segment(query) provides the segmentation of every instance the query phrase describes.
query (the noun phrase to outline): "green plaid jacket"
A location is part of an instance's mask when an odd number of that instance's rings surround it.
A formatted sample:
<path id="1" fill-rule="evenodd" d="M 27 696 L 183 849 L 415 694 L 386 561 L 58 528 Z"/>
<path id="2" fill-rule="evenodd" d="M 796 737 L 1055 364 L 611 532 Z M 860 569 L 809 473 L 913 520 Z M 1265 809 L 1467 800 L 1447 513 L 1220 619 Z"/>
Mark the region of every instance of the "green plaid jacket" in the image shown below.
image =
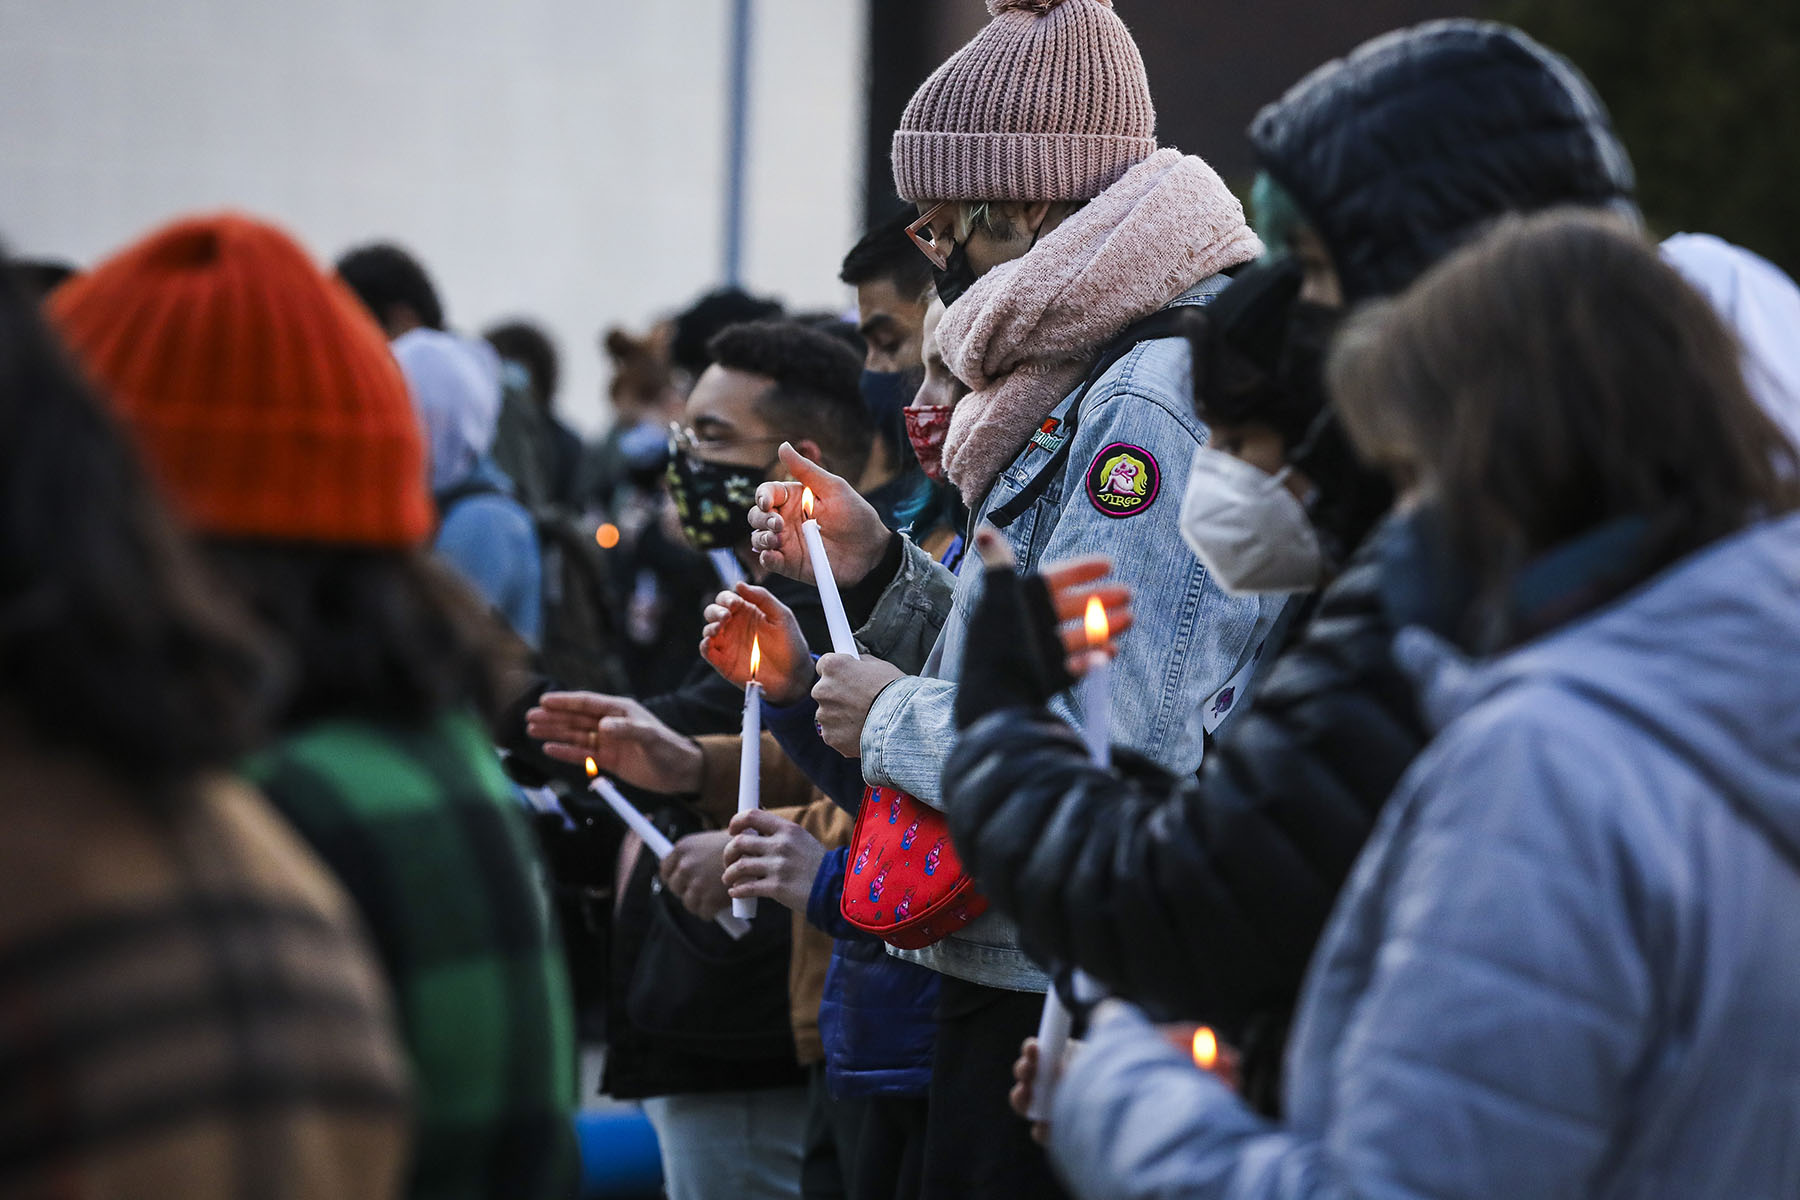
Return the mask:
<path id="1" fill-rule="evenodd" d="M 357 903 L 387 972 L 415 1079 L 419 1120 L 409 1195 L 420 1200 L 531 1200 L 573 1197 L 579 1172 L 573 1125 L 577 1060 L 569 983 L 551 920 L 536 847 L 491 746 L 472 718 L 450 715 L 418 728 L 332 721 L 308 727 L 250 761 L 247 771 L 335 872 Z"/>

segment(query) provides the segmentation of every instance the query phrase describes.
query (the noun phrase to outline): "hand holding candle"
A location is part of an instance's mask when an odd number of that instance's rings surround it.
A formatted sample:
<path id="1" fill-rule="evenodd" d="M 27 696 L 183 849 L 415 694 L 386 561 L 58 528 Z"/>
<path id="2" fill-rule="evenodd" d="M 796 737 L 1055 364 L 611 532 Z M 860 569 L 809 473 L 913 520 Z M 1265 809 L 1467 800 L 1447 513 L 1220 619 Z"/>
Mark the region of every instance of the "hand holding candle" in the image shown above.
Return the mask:
<path id="1" fill-rule="evenodd" d="M 855 658 L 860 657 L 821 536 L 817 520 L 813 518 L 814 498 L 809 486 L 803 490 L 801 506 L 805 518 L 802 525 L 802 535 L 825 613 L 834 652 Z"/>
<path id="2" fill-rule="evenodd" d="M 800 510 L 805 489 L 813 492 L 822 517 L 821 540 L 829 551 L 838 581 L 848 586 L 860 581 L 880 562 L 892 536 L 873 507 L 846 481 L 806 457 L 786 442 L 778 450 L 780 461 L 795 482 L 773 479 L 758 486 L 755 507 L 750 511 L 751 545 L 764 569 L 804 582 L 816 582 L 800 528 L 807 515 Z"/>
<path id="3" fill-rule="evenodd" d="M 760 660 L 760 641 L 753 636 L 750 663 L 750 678 L 745 687 L 745 697 L 742 723 L 738 809 L 740 815 L 753 811 L 760 807 L 760 739 L 761 735 L 760 716 L 761 689 L 756 678 Z M 732 915 L 745 921 L 755 917 L 757 905 L 756 898 L 733 898 L 731 902 Z"/>

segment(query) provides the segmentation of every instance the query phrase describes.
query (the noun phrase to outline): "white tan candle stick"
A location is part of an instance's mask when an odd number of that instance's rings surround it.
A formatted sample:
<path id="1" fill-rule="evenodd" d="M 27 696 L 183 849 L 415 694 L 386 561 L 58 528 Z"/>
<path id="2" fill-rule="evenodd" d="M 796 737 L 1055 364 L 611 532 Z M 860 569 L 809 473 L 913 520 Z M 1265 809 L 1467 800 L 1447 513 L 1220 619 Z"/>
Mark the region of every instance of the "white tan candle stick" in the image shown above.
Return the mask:
<path id="1" fill-rule="evenodd" d="M 830 633 L 834 652 L 860 658 L 849 621 L 825 550 L 817 521 L 813 518 L 814 498 L 810 488 L 804 488 L 802 499 L 802 509 L 805 517 L 801 529 Z"/>
<path id="2" fill-rule="evenodd" d="M 592 758 L 588 758 L 585 766 L 591 779 L 589 790 L 600 797 L 640 840 L 659 862 L 672 852 L 673 844 L 646 816 L 626 799 L 609 780 L 598 775 L 596 764 Z M 728 912 L 720 912 L 714 919 L 733 939 L 739 939 L 749 932 L 749 924 Z"/>
<path id="3" fill-rule="evenodd" d="M 1105 650 L 1110 628 L 1103 604 L 1097 596 L 1090 598 L 1083 618 L 1089 647 L 1087 670 L 1080 684 L 1083 739 L 1092 762 L 1101 767 L 1110 766 L 1110 660 Z M 1048 1121 L 1073 1019 L 1053 987 L 1047 994 L 1038 1032 L 1039 1065 L 1028 1115 L 1033 1121 Z M 1079 999 L 1085 1002 L 1105 994 L 1096 982 L 1078 970 L 1072 983 Z"/>
<path id="4" fill-rule="evenodd" d="M 746 685 L 742 724 L 738 802 L 738 813 L 750 812 L 760 806 L 760 701 L 762 689 L 756 679 L 760 663 L 760 640 L 753 636 L 750 664 L 750 678 Z M 755 918 L 758 902 L 755 897 L 739 898 L 734 897 L 731 902 L 732 915 L 743 920 Z"/>
<path id="5" fill-rule="evenodd" d="M 1092 596 L 1087 604 L 1084 621 L 1089 648 L 1087 669 L 1081 682 L 1080 689 L 1084 739 L 1091 761 L 1101 767 L 1110 767 L 1110 659 L 1105 649 L 1109 633 L 1109 624 L 1104 607 L 1098 596 Z"/>

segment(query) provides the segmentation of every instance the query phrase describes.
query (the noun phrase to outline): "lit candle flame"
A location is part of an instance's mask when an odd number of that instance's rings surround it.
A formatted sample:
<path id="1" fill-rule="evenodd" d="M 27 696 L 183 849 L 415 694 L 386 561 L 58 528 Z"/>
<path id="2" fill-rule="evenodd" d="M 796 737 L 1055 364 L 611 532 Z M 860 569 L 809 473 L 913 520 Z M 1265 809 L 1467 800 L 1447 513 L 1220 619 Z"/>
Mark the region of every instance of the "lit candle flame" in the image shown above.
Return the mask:
<path id="1" fill-rule="evenodd" d="M 1085 626 L 1088 643 L 1091 648 L 1101 648 L 1106 642 L 1109 635 L 1109 624 L 1104 606 L 1098 596 L 1091 596 L 1087 604 L 1085 614 Z"/>
<path id="2" fill-rule="evenodd" d="M 1219 1057 L 1219 1045 L 1214 1031 L 1206 1026 L 1200 1026 L 1194 1033 L 1192 1041 L 1192 1054 L 1195 1065 L 1202 1069 L 1210 1071 L 1217 1065 Z"/>
<path id="3" fill-rule="evenodd" d="M 750 659 L 750 682 L 755 682 L 760 664 L 760 644 L 758 636 L 753 635 L 753 641 Z"/>
<path id="4" fill-rule="evenodd" d="M 588 777 L 592 778 L 597 776 L 598 770 L 595 760 L 591 757 L 587 757 L 585 761 L 585 767 Z"/>
<path id="5" fill-rule="evenodd" d="M 814 508 L 814 496 L 809 487 L 803 489 L 801 505 L 805 519 L 812 519 Z"/>

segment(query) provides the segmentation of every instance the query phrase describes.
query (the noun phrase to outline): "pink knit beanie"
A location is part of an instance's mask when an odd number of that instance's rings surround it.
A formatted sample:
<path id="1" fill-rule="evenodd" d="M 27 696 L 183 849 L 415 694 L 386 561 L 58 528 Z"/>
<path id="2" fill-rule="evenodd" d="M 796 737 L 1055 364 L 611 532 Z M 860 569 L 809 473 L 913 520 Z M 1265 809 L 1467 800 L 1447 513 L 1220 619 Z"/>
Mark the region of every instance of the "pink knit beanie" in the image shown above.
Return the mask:
<path id="1" fill-rule="evenodd" d="M 1112 10 L 1112 0 L 988 0 L 994 20 L 923 83 L 909 103 L 894 138 L 892 155 L 897 192 L 907 200 L 1089 200 L 1155 151 L 1155 113 L 1141 56 L 1126 26 Z"/>

